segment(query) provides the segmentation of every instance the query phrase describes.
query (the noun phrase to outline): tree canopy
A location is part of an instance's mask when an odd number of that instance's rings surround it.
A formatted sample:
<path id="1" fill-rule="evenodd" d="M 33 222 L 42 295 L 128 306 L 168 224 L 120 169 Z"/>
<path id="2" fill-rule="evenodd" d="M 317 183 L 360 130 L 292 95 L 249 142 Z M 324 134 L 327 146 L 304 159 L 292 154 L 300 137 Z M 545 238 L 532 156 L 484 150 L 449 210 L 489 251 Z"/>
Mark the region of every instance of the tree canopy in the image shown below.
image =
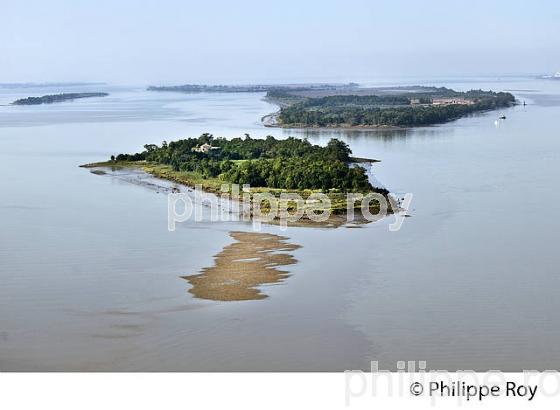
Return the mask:
<path id="1" fill-rule="evenodd" d="M 430 91 L 389 95 L 336 95 L 314 98 L 308 98 L 282 108 L 278 117 L 280 124 L 287 126 L 316 126 L 323 127 L 344 125 L 349 126 L 415 126 L 437 124 L 456 119 L 471 113 L 510 106 L 515 102 L 514 96 L 510 93 L 475 90 L 464 92 L 458 92 L 444 87 Z M 439 98 L 451 100 L 441 104 L 435 104 L 434 100 Z"/>
<path id="2" fill-rule="evenodd" d="M 116 161 L 149 161 L 154 163 L 171 165 L 175 171 L 195 172 L 206 178 L 219 178 L 230 183 L 249 184 L 254 187 L 264 187 L 301 190 L 306 189 L 319 189 L 323 190 L 336 189 L 343 191 L 369 191 L 373 190 L 365 170 L 358 166 L 350 166 L 352 151 L 345 142 L 332 138 L 326 146 L 313 145 L 306 139 L 289 138 L 280 140 L 268 135 L 265 139 L 254 139 L 246 134 L 244 138 L 236 138 L 229 140 L 222 138 L 215 138 L 209 134 L 204 134 L 197 138 L 189 138 L 168 143 L 164 141 L 161 145 L 149 144 L 144 146 L 145 150 L 135 154 L 118 154 Z M 212 148 L 205 152 L 199 150 L 203 144 L 209 144 Z"/>

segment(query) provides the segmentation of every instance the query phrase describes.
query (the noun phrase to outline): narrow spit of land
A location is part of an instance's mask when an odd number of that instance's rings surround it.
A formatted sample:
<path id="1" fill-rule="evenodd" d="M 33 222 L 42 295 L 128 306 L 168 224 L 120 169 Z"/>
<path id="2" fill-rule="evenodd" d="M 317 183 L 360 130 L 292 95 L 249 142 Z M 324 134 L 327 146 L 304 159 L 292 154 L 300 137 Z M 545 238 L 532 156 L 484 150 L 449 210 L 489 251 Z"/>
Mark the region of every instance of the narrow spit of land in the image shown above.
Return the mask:
<path id="1" fill-rule="evenodd" d="M 213 85 L 191 84 L 164 86 L 148 86 L 147 91 L 168 92 L 197 93 L 203 92 L 208 93 L 229 93 L 266 92 L 274 90 L 299 91 L 329 91 L 333 92 L 343 90 L 348 90 L 357 88 L 358 84 L 354 83 L 341 84 L 335 83 L 310 83 L 306 84 L 259 84 L 237 85 Z"/>
<path id="2" fill-rule="evenodd" d="M 63 93 L 59 94 L 45 95 L 38 97 L 29 97 L 21 99 L 15 100 L 11 105 L 33 105 L 48 104 L 73 100 L 78 99 L 97 97 L 104 97 L 110 94 L 103 92 L 88 92 L 86 93 Z"/>
<path id="3" fill-rule="evenodd" d="M 223 85 L 209 85 L 189 84 L 170 86 L 149 86 L 148 91 L 194 93 L 204 92 L 211 93 L 228 93 L 265 92 L 265 100 L 280 106 L 280 111 L 266 115 L 262 119 L 263 124 L 268 127 L 303 128 L 389 128 L 424 126 L 445 123 L 474 113 L 510 107 L 516 103 L 515 98 L 511 93 L 479 90 L 459 91 L 444 87 L 422 86 L 362 88 L 356 83 L 337 84 L 317 83 L 313 84 Z"/>

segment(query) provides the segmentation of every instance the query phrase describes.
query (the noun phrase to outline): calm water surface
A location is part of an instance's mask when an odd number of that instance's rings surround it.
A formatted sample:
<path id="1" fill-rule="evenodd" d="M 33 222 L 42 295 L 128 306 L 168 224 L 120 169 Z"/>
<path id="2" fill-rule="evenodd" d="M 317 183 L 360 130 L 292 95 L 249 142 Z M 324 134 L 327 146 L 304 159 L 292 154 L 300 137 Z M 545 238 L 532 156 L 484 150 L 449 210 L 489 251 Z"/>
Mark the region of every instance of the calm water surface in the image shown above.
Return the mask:
<path id="1" fill-rule="evenodd" d="M 430 81 L 458 89 L 480 88 L 511 91 L 529 104 L 506 110 L 507 120 L 495 125 L 499 112 L 486 113 L 439 126 L 398 132 L 265 130 L 259 118 L 276 109 L 257 94 L 200 94 L 148 93 L 141 87 L 71 87 L 74 91 L 107 90 L 111 96 L 43 106 L 0 106 L 0 371 L 146 371 L 323 370 L 368 369 L 370 360 L 378 360 L 382 368 L 395 370 L 397 360 L 426 360 L 431 369 L 560 369 L 560 297 L 560 254 L 557 250 L 559 196 L 555 179 L 560 173 L 560 138 L 558 132 L 560 82 L 518 78 L 480 79 Z M 375 166 L 376 178 L 395 193 L 414 193 L 411 215 L 398 233 L 387 230 L 393 218 L 357 229 L 264 228 L 264 232 L 288 237 L 296 263 L 284 268 L 291 274 L 282 284 L 264 285 L 266 300 L 223 302 L 194 298 L 184 278 L 214 264 L 213 257 L 233 243 L 230 231 L 251 231 L 251 225 L 239 222 L 182 223 L 175 232 L 167 232 L 167 200 L 165 194 L 106 176 L 95 176 L 77 165 L 105 159 L 113 153 L 140 151 L 144 144 L 200 135 L 203 131 L 220 136 L 304 136 L 321 145 L 334 136 L 348 142 L 356 155 L 383 160 Z M 18 98 L 68 90 L 5 88 L 0 89 L 0 105 Z"/>

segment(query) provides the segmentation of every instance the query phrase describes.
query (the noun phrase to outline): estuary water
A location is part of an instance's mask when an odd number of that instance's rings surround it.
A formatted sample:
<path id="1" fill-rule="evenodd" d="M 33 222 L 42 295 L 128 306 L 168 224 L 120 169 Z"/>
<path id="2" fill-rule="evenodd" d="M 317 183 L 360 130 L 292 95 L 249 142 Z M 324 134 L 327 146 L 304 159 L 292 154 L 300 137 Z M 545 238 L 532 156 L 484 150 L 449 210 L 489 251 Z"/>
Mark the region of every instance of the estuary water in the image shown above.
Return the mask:
<path id="1" fill-rule="evenodd" d="M 560 81 L 507 76 L 500 78 L 410 79 L 393 84 L 443 85 L 462 90 L 474 88 L 508 90 L 527 103 L 503 110 L 506 120 L 497 120 L 502 111 L 488 112 L 438 126 L 397 131 L 291 130 L 263 128 L 260 118 L 277 109 L 258 94 L 188 94 L 147 92 L 144 87 L 90 86 L 0 87 L 0 371 L 334 371 L 369 368 L 374 359 L 382 369 L 395 370 L 398 360 L 425 360 L 429 369 L 517 370 L 530 369 L 560 369 L 560 254 L 557 250 L 560 207 L 556 179 L 560 174 Z M 198 299 L 185 277 L 213 270 L 216 255 L 229 255 L 240 232 L 253 232 L 250 222 L 183 222 L 172 233 L 167 230 L 167 194 L 106 175 L 95 175 L 78 165 L 107 159 L 112 154 L 141 151 L 144 144 L 197 136 L 204 132 L 230 138 L 249 133 L 253 138 L 298 136 L 322 145 L 335 136 L 348 142 L 356 156 L 380 159 L 373 169 L 376 178 L 395 194 L 413 193 L 410 215 L 396 233 L 387 229 L 393 217 L 355 229 L 263 226 L 263 233 L 282 236 L 290 248 L 281 281 L 260 282 L 260 299 L 239 301 Z M 107 91 L 109 96 L 41 106 L 10 106 L 16 98 L 62 92 Z"/>

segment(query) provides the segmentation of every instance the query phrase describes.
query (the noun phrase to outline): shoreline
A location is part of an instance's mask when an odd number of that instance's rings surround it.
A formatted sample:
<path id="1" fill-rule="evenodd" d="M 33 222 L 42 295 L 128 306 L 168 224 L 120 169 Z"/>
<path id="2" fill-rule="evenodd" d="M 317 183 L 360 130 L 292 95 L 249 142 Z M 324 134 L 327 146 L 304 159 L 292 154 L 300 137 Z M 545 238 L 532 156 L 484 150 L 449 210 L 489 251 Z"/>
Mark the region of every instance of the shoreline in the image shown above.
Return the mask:
<path id="1" fill-rule="evenodd" d="M 73 101 L 77 99 L 96 98 L 109 96 L 109 93 L 103 92 L 84 92 L 80 93 L 69 93 L 51 94 L 45 95 L 38 97 L 31 97 L 21 98 L 14 101 L 8 105 L 27 106 L 60 103 L 62 102 Z"/>
<path id="2" fill-rule="evenodd" d="M 349 124 L 326 126 L 310 126 L 303 124 L 290 124 L 292 125 L 281 124 L 278 120 L 278 116 L 280 115 L 281 109 L 289 106 L 290 104 L 281 102 L 281 101 L 265 96 L 262 100 L 271 104 L 275 105 L 279 108 L 277 111 L 264 115 L 261 119 L 262 125 L 267 128 L 294 129 L 302 130 L 300 129 L 321 130 L 358 130 L 383 131 L 390 131 L 405 130 L 413 128 L 415 126 L 400 126 L 378 125 L 358 125 L 354 126 Z"/>
<path id="3" fill-rule="evenodd" d="M 487 113 L 498 110 L 498 108 L 494 109 L 489 109 L 467 114 L 467 115 L 451 119 L 445 122 L 423 125 L 400 126 L 386 125 L 353 125 L 347 124 L 324 126 L 311 126 L 303 124 L 282 124 L 277 122 L 276 118 L 279 114 L 279 111 L 274 113 L 268 114 L 262 117 L 261 121 L 263 126 L 269 128 L 303 130 L 331 131 L 335 130 L 350 131 L 362 130 L 371 131 L 403 131 L 412 130 L 418 128 L 428 128 L 441 126 L 474 115 Z M 273 122 L 265 123 L 265 119 Z M 500 109 L 506 109 L 512 107 L 504 107 Z M 274 115 L 274 119 L 268 119 Z"/>
<path id="4" fill-rule="evenodd" d="M 92 174 L 100 176 L 109 176 L 116 177 L 115 171 L 126 170 L 136 170 L 157 179 L 178 184 L 191 192 L 195 189 L 197 185 L 201 186 L 203 193 L 222 198 L 226 196 L 227 200 L 237 204 L 237 211 L 243 210 L 240 205 L 244 203 L 240 196 L 232 197 L 230 193 L 221 191 L 221 185 L 229 182 L 215 179 L 202 179 L 194 175 L 185 172 L 173 171 L 170 166 L 143 162 L 119 161 L 106 161 L 84 164 L 78 167 L 88 169 Z M 353 206 L 354 220 L 347 220 L 348 211 L 346 193 L 326 193 L 331 202 L 331 206 L 328 210 L 329 214 L 328 220 L 321 222 L 313 221 L 305 214 L 296 222 L 288 221 L 288 226 L 311 227 L 338 227 L 345 226 L 355 228 L 371 222 L 364 217 L 360 202 L 356 201 Z M 306 199 L 313 193 L 320 192 L 320 190 L 291 190 L 261 187 L 252 187 L 250 193 L 251 205 L 254 194 L 269 193 L 278 198 L 281 193 L 295 193 Z M 134 178 L 120 178 L 125 181 L 156 190 L 170 193 L 182 192 L 174 187 L 168 187 L 140 180 L 141 173 Z M 398 200 L 388 191 L 382 194 L 387 202 L 386 215 L 378 220 L 383 219 L 387 216 L 396 214 L 403 211 Z M 279 225 L 281 221 L 278 215 L 272 220 L 262 220 L 261 222 L 274 225 Z M 373 163 L 381 161 L 365 158 L 355 158 L 357 163 Z M 369 211 L 375 215 L 381 210 L 378 202 L 375 206 L 370 206 Z M 266 216 L 270 207 L 270 203 L 263 203 L 261 208 Z M 254 218 L 253 210 L 250 204 L 250 221 Z M 288 206 L 288 214 L 295 212 L 293 207 Z M 235 213 L 230 206 L 230 212 Z"/>
<path id="5" fill-rule="evenodd" d="M 510 108 L 519 104 L 517 100 L 513 101 L 508 107 L 498 107 L 478 110 L 459 116 L 451 118 L 445 121 L 431 124 L 407 125 L 400 126 L 396 125 L 383 125 L 371 124 L 359 125 L 343 124 L 320 126 L 303 124 L 303 123 L 281 124 L 278 118 L 283 108 L 288 108 L 291 104 L 278 99 L 265 96 L 263 100 L 278 107 L 278 110 L 272 113 L 264 115 L 261 119 L 262 125 L 267 128 L 275 128 L 284 129 L 329 131 L 336 130 L 346 130 L 350 131 L 355 130 L 380 131 L 404 131 L 416 128 L 425 128 L 443 125 L 473 115 L 491 112 L 497 110 Z"/>
<path id="6" fill-rule="evenodd" d="M 358 130 L 381 131 L 391 131 L 406 130 L 414 128 L 427 127 L 433 126 L 438 124 L 423 126 L 406 126 L 408 127 L 381 125 L 359 125 L 355 126 L 346 124 L 344 125 L 322 126 L 310 126 L 302 124 L 296 124 L 286 125 L 277 123 L 275 124 L 262 124 L 268 128 L 290 129 L 307 130 L 316 130 L 320 131 L 323 130 L 327 131 L 338 130 Z"/>

